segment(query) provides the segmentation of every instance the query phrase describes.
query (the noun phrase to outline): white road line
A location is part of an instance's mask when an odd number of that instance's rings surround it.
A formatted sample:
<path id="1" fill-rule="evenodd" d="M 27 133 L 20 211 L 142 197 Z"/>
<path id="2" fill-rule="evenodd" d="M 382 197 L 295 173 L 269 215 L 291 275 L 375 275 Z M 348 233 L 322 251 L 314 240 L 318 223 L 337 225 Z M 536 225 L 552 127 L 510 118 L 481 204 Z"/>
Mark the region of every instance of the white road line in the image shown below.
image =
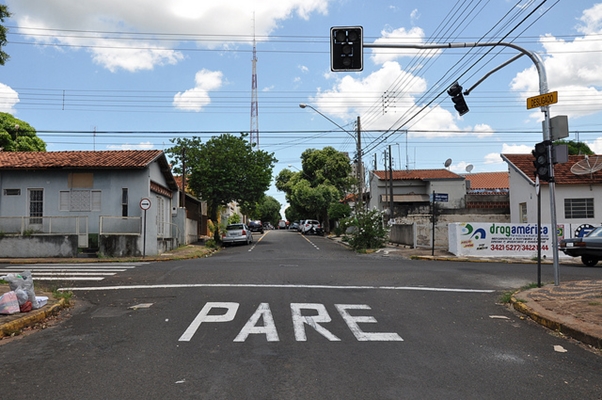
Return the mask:
<path id="1" fill-rule="evenodd" d="M 41 269 L 33 268 L 28 270 L 34 273 L 51 272 L 53 271 L 70 273 L 73 272 L 95 272 L 99 273 L 108 272 L 114 272 L 112 273 L 128 271 L 126 269 L 80 269 L 82 268 L 74 269 L 69 269 L 59 268 L 53 269 L 45 268 Z M 23 272 L 23 269 L 0 269 L 0 272 L 15 272 L 19 273 Z"/>
<path id="2" fill-rule="evenodd" d="M 87 269 L 91 268 L 114 269 L 131 269 L 136 268 L 136 266 L 128 265 L 122 265 L 90 264 L 31 264 L 29 265 L 12 265 L 4 267 L 0 267 L 1 270 L 12 269 L 70 269 L 83 268 Z"/>
<path id="3" fill-rule="evenodd" d="M 325 285 L 303 285 L 281 284 L 167 284 L 165 285 L 142 285 L 120 286 L 90 287 L 83 287 L 61 288 L 57 290 L 64 291 L 91 291 L 114 290 L 149 289 L 191 288 L 276 288 L 299 289 L 323 289 L 346 290 L 388 290 L 411 291 L 447 292 L 470 293 L 494 293 L 496 290 L 476 289 L 441 288 L 402 286 L 347 286 Z"/>
<path id="4" fill-rule="evenodd" d="M 303 238 L 315 248 L 318 250 L 320 250 L 320 248 L 314 243 L 305 236 L 306 235 L 301 234 Z"/>
<path id="5" fill-rule="evenodd" d="M 53 272 L 38 272 L 32 271 L 32 277 L 49 276 L 111 276 L 116 275 L 116 272 L 98 272 L 94 273 L 84 272 L 65 272 L 61 271 Z"/>
<path id="6" fill-rule="evenodd" d="M 105 279 L 104 277 L 71 277 L 67 276 L 65 277 L 36 277 L 35 281 L 101 281 Z"/>

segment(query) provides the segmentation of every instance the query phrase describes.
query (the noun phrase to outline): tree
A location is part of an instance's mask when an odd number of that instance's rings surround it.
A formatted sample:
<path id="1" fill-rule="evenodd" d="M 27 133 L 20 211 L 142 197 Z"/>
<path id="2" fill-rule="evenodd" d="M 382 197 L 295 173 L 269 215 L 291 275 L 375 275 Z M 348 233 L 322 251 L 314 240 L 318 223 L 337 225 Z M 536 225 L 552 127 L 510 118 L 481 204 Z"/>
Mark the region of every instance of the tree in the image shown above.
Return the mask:
<path id="1" fill-rule="evenodd" d="M 569 155 L 593 155 L 594 153 L 585 142 L 578 142 L 571 140 L 559 140 L 554 142 L 555 145 L 562 144 L 567 144 L 568 148 Z"/>
<path id="2" fill-rule="evenodd" d="M 270 184 L 273 169 L 276 159 L 272 153 L 254 149 L 243 134 L 239 137 L 228 134 L 210 138 L 206 143 L 202 143 L 199 137 L 171 139 L 171 142 L 176 144 L 165 152 L 175 159 L 178 167 L 173 170 L 182 174 L 181 162 L 185 160 L 188 187 L 192 193 L 207 202 L 209 217 L 212 221 L 217 222 L 218 206 L 224 206 L 233 201 L 245 206 L 259 202 L 263 197 Z M 214 233 L 215 241 L 220 241 L 219 233 Z"/>
<path id="3" fill-rule="evenodd" d="M 261 220 L 263 222 L 270 222 L 276 227 L 278 223 L 281 218 L 282 218 L 280 212 L 281 206 L 280 202 L 271 196 L 264 196 L 261 201 L 257 203 L 255 211 L 252 215 L 252 218 Z"/>
<path id="4" fill-rule="evenodd" d="M 302 171 L 296 172 L 286 169 L 282 170 L 276 178 L 276 186 L 278 190 L 285 192 L 290 206 L 285 212 L 287 216 L 301 216 L 319 219 L 324 222 L 326 230 L 329 231 L 329 211 L 332 205 L 339 202 L 355 181 L 351 174 L 350 160 L 346 154 L 338 151 L 332 147 L 326 147 L 322 150 L 310 149 L 303 152 L 301 157 L 302 163 Z"/>
<path id="5" fill-rule="evenodd" d="M 36 130 L 26 122 L 22 121 L 7 113 L 0 113 L 0 147 L 5 151 L 46 151 L 46 143 L 36 135 Z"/>
<path id="6" fill-rule="evenodd" d="M 6 5 L 0 5 L 0 22 L 3 24 L 0 24 L 0 65 L 4 65 L 7 60 L 9 59 L 9 55 L 2 50 L 7 43 L 6 35 L 9 29 L 4 26 L 4 22 L 5 18 L 9 18 L 11 15 Z"/>

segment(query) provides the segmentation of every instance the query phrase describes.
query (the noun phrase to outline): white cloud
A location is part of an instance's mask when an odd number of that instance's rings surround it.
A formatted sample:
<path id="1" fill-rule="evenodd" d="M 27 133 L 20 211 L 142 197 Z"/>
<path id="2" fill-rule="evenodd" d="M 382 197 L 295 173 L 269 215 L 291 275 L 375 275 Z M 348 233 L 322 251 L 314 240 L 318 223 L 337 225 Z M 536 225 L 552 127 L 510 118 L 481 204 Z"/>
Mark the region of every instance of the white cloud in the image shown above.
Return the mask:
<path id="1" fill-rule="evenodd" d="M 118 145 L 108 145 L 106 148 L 109 150 L 150 150 L 154 148 L 154 145 L 150 142 L 142 142 L 138 144 L 129 144 L 129 143 Z"/>
<path id="2" fill-rule="evenodd" d="M 311 100 L 324 114 L 344 120 L 351 120 L 357 115 L 362 115 L 362 127 L 366 130 L 396 130 L 403 124 L 403 128 L 411 130 L 410 137 L 431 138 L 458 137 L 460 128 L 456 125 L 455 114 L 437 105 L 428 106 L 407 124 L 410 117 L 419 112 L 424 105 L 418 103 L 420 97 L 427 89 L 427 83 L 425 79 L 416 76 L 401 69 L 399 63 L 392 61 L 384 63 L 381 69 L 366 76 L 358 75 L 348 75 L 338 78 L 331 89 L 319 91 Z M 491 136 L 494 132 L 488 125 L 478 124 L 473 128 L 469 127 L 461 129 L 471 136 L 484 137 Z M 390 92 L 391 83 L 397 81 L 404 82 L 403 91 Z"/>
<path id="3" fill-rule="evenodd" d="M 552 106 L 555 113 L 576 118 L 601 112 L 598 106 L 602 101 L 602 42 L 598 39 L 602 31 L 602 3 L 584 11 L 580 20 L 582 24 L 576 28 L 585 36 L 577 37 L 572 41 L 567 41 L 547 35 L 541 37 L 540 41 L 547 55 L 544 62 L 548 81 L 549 91 L 559 91 L 559 102 Z M 539 94 L 539 76 L 534 65 L 517 74 L 511 84 L 511 89 L 519 93 L 523 99 Z M 540 118 L 541 113 L 533 113 L 534 118 Z"/>
<path id="4" fill-rule="evenodd" d="M 533 147 L 529 145 L 524 145 L 508 144 L 504 143 L 502 146 L 502 151 L 499 153 L 491 153 L 487 154 L 484 158 L 484 163 L 489 165 L 494 164 L 505 164 L 500 155 L 501 154 L 530 154 L 533 149 Z"/>
<path id="5" fill-rule="evenodd" d="M 211 71 L 204 69 L 196 73 L 195 78 L 195 87 L 184 92 L 178 92 L 174 97 L 173 105 L 179 109 L 198 112 L 211 102 L 209 92 L 220 88 L 222 84 L 223 75 L 221 71 Z"/>
<path id="6" fill-rule="evenodd" d="M 86 47 L 95 62 L 112 71 L 123 69 L 129 71 L 148 70 L 157 65 L 174 64 L 183 58 L 179 52 L 172 50 L 178 42 L 195 41 L 197 46 L 212 48 L 237 42 L 251 43 L 253 31 L 253 14 L 255 17 L 255 31 L 258 38 L 264 38 L 277 28 L 280 21 L 291 18 L 295 15 L 306 20 L 314 13 L 327 14 L 329 0 L 267 0 L 252 2 L 245 0 L 232 0 L 225 2 L 214 2 L 194 0 L 164 0 L 160 1 L 138 0 L 90 0 L 75 2 L 60 0 L 5 0 L 19 28 L 18 32 L 29 37 L 35 43 L 49 45 L 56 44 Z M 210 33 L 215 40 L 210 41 L 194 39 Z M 83 39 L 80 33 L 70 34 L 64 30 L 79 30 L 88 32 Z M 115 47 L 128 47 L 129 49 L 119 49 Z M 175 34 L 188 36 L 166 36 Z M 104 32 L 118 32 L 110 35 Z M 41 33 L 40 28 L 48 30 Z"/>
<path id="7" fill-rule="evenodd" d="M 390 29 L 381 31 L 381 38 L 376 39 L 374 43 L 389 44 L 410 44 L 415 45 L 424 44 L 424 39 L 425 33 L 420 27 L 414 27 L 409 30 L 403 27 L 393 30 Z M 371 58 L 375 64 L 384 64 L 385 62 L 395 60 L 401 57 L 413 57 L 419 54 L 423 57 L 433 57 L 439 54 L 441 50 L 397 49 L 373 49 Z"/>
<path id="8" fill-rule="evenodd" d="M 602 137 L 600 137 L 591 142 L 586 142 L 586 143 L 592 151 L 596 154 L 602 154 Z"/>
<path id="9" fill-rule="evenodd" d="M 7 112 L 5 113 L 15 114 L 16 110 L 13 107 L 20 101 L 18 93 L 10 87 L 4 84 L 0 83 L 0 112 Z"/>

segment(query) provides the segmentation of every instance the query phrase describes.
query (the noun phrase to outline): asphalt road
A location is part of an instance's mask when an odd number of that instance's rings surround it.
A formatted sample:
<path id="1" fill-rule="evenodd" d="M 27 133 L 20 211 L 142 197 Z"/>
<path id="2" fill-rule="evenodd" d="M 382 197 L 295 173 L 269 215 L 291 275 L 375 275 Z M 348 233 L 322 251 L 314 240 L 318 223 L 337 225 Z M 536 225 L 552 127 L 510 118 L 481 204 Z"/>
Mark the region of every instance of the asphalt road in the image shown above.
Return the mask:
<path id="1" fill-rule="evenodd" d="M 511 398 L 602 399 L 602 357 L 519 316 L 497 302 L 503 292 L 537 280 L 534 265 L 416 261 L 376 254 L 359 255 L 326 238 L 285 231 L 269 231 L 250 246 L 229 247 L 209 258 L 138 265 L 101 281 L 70 283 L 80 306 L 73 316 L 61 324 L 0 347 L 2 399 L 54 398 L 79 399 L 506 399 Z M 561 279 L 602 279 L 602 269 L 573 266 L 561 269 Z M 553 281 L 553 271 L 546 267 L 542 280 Z"/>

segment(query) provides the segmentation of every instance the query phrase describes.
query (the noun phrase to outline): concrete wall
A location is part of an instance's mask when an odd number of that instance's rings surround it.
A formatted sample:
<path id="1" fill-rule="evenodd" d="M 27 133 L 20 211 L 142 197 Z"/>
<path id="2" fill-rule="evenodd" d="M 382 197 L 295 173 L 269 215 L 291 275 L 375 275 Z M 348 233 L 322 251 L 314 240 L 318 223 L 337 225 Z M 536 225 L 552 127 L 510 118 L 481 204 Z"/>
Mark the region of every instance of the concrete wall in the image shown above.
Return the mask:
<path id="1" fill-rule="evenodd" d="M 390 231 L 390 241 L 394 243 L 420 247 L 432 247 L 432 224 L 430 214 L 416 214 L 403 218 L 398 218 Z M 435 248 L 449 248 L 448 227 L 448 223 L 481 222 L 493 222 L 506 223 L 510 222 L 510 215 L 501 213 L 495 214 L 478 214 L 463 212 L 468 210 L 454 210 L 456 213 L 444 214 L 439 215 L 435 228 Z M 410 238 L 407 230 L 411 228 L 414 229 Z"/>
<path id="2" fill-rule="evenodd" d="M 33 236 L 4 236 L 0 238 L 0 258 L 29 258 L 52 257 L 76 257 L 78 253 L 78 235 L 35 235 Z"/>
<path id="3" fill-rule="evenodd" d="M 109 257 L 129 257 L 154 256 L 174 249 L 178 247 L 180 243 L 177 238 L 153 239 L 147 238 L 145 243 L 144 238 L 139 235 L 99 235 L 99 255 Z"/>

